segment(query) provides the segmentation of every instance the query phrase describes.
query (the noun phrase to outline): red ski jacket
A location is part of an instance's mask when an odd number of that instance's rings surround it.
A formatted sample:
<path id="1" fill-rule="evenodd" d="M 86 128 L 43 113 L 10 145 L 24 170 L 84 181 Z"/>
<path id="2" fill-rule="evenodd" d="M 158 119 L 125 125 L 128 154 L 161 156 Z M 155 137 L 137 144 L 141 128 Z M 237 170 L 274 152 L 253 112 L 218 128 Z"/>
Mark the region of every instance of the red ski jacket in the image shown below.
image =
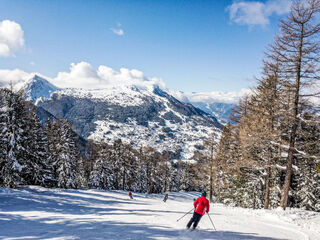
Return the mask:
<path id="1" fill-rule="evenodd" d="M 195 202 L 194 201 L 195 212 L 201 215 L 203 215 L 206 213 L 204 212 L 209 212 L 209 201 L 205 198 L 207 197 L 202 196 L 198 198 L 197 198 Z"/>

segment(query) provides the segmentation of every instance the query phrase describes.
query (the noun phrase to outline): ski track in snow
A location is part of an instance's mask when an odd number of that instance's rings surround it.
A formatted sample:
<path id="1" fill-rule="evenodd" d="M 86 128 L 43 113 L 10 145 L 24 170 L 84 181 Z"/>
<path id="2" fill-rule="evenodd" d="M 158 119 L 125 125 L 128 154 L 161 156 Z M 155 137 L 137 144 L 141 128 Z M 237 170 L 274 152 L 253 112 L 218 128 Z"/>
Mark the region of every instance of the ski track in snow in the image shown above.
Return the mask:
<path id="1" fill-rule="evenodd" d="M 320 239 L 320 230 L 316 227 L 320 220 L 320 215 L 316 213 L 297 210 L 293 213 L 276 210 L 252 210 L 229 207 L 219 204 L 211 204 L 210 215 L 218 231 L 214 230 L 207 215 L 203 216 L 196 231 L 185 230 L 185 226 L 193 214 L 189 214 L 177 222 L 177 219 L 193 208 L 193 199 L 198 193 L 169 193 L 169 199 L 165 204 L 162 200 L 163 195 L 152 194 L 147 197 L 143 194 L 133 193 L 134 200 L 130 200 L 126 191 L 80 190 L 70 190 L 50 189 L 32 186 L 18 190 L 0 188 L 0 239 L 10 240 L 19 239 L 48 239 L 52 240 L 73 239 L 159 239 L 179 239 L 183 240 L 200 239 L 229 240 L 233 239 L 248 240 L 303 240 L 307 239 L 314 240 Z M 295 220 L 296 214 L 312 217 L 306 219 L 305 224 L 296 224 Z"/>

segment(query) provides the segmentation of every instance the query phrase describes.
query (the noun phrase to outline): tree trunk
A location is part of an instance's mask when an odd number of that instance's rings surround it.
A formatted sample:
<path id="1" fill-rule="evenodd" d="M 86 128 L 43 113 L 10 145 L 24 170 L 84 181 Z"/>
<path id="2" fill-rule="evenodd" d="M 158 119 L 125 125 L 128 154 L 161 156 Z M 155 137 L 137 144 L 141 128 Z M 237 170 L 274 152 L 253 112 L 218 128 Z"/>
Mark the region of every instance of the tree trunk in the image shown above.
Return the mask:
<path id="1" fill-rule="evenodd" d="M 293 157 L 294 150 L 295 148 L 296 134 L 299 122 L 299 116 L 298 118 L 299 108 L 299 95 L 300 91 L 301 69 L 302 54 L 303 38 L 304 26 L 305 25 L 301 24 L 300 36 L 299 49 L 299 53 L 298 60 L 296 68 L 296 76 L 295 93 L 294 110 L 293 108 L 294 114 L 294 120 L 290 136 L 290 143 L 289 148 L 287 165 L 285 181 L 284 185 L 283 192 L 281 199 L 281 207 L 285 210 L 288 204 L 288 199 L 291 182 L 292 171 Z"/>
<path id="2" fill-rule="evenodd" d="M 123 171 L 122 183 L 123 187 L 122 185 L 122 190 L 125 190 L 125 168 Z"/>
<path id="3" fill-rule="evenodd" d="M 290 139 L 290 145 L 289 149 L 288 158 L 287 164 L 285 181 L 283 189 L 283 193 L 281 199 L 281 207 L 285 210 L 287 206 L 289 193 L 291 182 L 292 171 L 293 155 L 295 142 L 296 130 L 292 130 L 292 133 Z"/>
<path id="4" fill-rule="evenodd" d="M 210 187 L 209 202 L 212 202 L 213 200 L 213 166 L 214 162 L 213 164 L 214 159 L 213 156 L 214 150 L 214 146 L 212 143 L 211 147 L 210 160 Z"/>
<path id="5" fill-rule="evenodd" d="M 164 192 L 168 191 L 167 190 L 167 182 L 168 174 L 168 170 L 166 170 L 165 175 L 164 189 Z"/>
<path id="6" fill-rule="evenodd" d="M 269 208 L 270 192 L 270 178 L 271 174 L 270 159 L 268 161 L 267 173 L 265 181 L 266 182 L 265 185 L 266 183 L 265 190 L 265 198 L 264 209 L 268 209 Z"/>
<path id="7" fill-rule="evenodd" d="M 210 166 L 210 188 L 209 201 L 212 202 L 213 200 L 212 201 L 213 189 L 213 168 L 211 163 Z"/>

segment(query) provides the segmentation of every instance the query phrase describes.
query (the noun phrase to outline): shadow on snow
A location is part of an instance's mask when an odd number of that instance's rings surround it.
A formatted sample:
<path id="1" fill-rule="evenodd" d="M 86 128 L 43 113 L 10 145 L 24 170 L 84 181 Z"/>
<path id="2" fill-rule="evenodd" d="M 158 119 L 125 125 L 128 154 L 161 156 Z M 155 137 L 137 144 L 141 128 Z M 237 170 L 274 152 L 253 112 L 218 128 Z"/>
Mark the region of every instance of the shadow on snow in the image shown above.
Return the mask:
<path id="1" fill-rule="evenodd" d="M 47 238 L 68 239 L 118 239 L 154 239 L 158 238 L 167 239 L 213 239 L 228 240 L 232 239 L 261 240 L 284 240 L 282 239 L 261 237 L 257 236 L 253 233 L 242 233 L 227 231 L 214 232 L 214 231 L 203 230 L 191 232 L 162 226 L 153 226 L 134 222 L 128 223 L 113 221 L 112 215 L 127 215 L 158 216 L 157 212 L 168 213 L 184 213 L 179 211 L 155 211 L 148 209 L 129 210 L 121 208 L 122 204 L 148 205 L 147 202 L 132 201 L 121 198 L 117 199 L 108 192 L 96 190 L 92 191 L 52 189 L 48 190 L 40 188 L 27 187 L 20 191 L 12 190 L 8 190 L 9 194 L 2 192 L 0 196 L 0 239 L 39 239 Z M 103 216 L 111 216 L 107 219 Z"/>

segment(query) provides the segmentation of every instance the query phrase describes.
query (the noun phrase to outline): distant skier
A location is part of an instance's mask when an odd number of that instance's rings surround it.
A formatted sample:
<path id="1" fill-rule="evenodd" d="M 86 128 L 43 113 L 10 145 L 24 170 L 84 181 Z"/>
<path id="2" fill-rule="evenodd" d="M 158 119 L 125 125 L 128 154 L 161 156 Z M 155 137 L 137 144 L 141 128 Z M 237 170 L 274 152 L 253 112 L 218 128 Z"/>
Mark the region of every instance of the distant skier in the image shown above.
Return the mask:
<path id="1" fill-rule="evenodd" d="M 195 229 L 197 226 L 200 220 L 205 213 L 206 211 L 208 214 L 210 206 L 209 203 L 209 202 L 206 198 L 207 195 L 205 191 L 202 194 L 202 196 L 196 199 L 194 203 L 194 205 L 195 209 L 192 217 L 188 223 L 187 226 L 188 230 L 190 228 L 193 223 L 193 228 L 191 229 Z"/>
<path id="2" fill-rule="evenodd" d="M 128 192 L 130 199 L 134 199 L 133 198 L 131 191 L 129 191 L 129 194 Z"/>
<path id="3" fill-rule="evenodd" d="M 165 194 L 163 201 L 166 202 L 168 198 L 168 194 Z"/>

